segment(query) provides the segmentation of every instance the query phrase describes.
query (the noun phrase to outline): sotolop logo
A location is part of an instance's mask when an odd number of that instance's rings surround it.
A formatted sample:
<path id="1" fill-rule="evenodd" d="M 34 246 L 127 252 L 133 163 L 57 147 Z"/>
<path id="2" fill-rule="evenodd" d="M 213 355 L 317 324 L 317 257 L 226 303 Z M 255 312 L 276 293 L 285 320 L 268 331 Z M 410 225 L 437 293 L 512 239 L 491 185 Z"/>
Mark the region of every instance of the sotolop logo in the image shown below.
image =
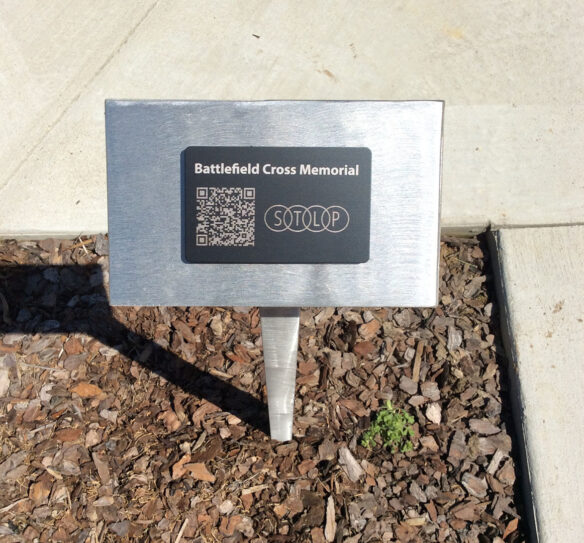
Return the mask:
<path id="1" fill-rule="evenodd" d="M 278 204 L 267 209 L 264 215 L 264 221 L 268 229 L 275 232 L 281 232 L 288 231 L 300 233 L 305 231 L 314 232 L 323 232 L 338 233 L 343 231 L 348 227 L 350 219 L 350 215 L 344 207 L 335 205 L 327 207 L 319 205 L 313 205 L 308 207 L 300 205 L 285 206 Z"/>

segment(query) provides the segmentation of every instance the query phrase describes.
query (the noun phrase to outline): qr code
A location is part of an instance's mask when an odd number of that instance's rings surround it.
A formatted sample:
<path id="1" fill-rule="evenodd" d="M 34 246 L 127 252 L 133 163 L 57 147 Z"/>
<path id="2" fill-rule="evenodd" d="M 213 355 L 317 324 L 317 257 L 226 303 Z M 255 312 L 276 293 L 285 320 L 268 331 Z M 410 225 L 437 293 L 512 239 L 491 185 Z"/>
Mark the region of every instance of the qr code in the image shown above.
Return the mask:
<path id="1" fill-rule="evenodd" d="M 196 246 L 221 246 L 225 247 L 248 246 L 254 246 L 255 240 L 255 188 L 221 187 L 196 187 Z"/>

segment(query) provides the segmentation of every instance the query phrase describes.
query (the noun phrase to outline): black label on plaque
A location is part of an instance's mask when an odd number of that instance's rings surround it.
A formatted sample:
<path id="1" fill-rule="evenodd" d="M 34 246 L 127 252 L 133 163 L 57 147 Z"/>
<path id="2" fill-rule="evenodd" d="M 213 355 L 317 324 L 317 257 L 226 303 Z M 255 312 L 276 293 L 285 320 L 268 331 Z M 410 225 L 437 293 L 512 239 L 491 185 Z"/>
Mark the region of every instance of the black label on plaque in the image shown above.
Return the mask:
<path id="1" fill-rule="evenodd" d="M 184 256 L 188 263 L 363 263 L 369 259 L 371 178 L 371 152 L 368 148 L 276 147 L 188 147 L 184 153 L 185 190 L 184 197 Z"/>

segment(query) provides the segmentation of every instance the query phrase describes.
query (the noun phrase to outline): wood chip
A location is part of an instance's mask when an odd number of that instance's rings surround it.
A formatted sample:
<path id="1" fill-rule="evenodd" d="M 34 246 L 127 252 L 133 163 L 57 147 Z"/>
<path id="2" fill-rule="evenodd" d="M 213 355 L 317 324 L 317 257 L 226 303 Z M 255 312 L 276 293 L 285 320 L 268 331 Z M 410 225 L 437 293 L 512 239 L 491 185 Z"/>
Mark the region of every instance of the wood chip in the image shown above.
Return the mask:
<path id="1" fill-rule="evenodd" d="M 318 452 L 319 460 L 332 460 L 336 457 L 337 453 L 338 446 L 328 439 L 325 439 L 318 448 Z"/>
<path id="2" fill-rule="evenodd" d="M 214 475 L 210 473 L 206 467 L 204 463 L 187 463 L 184 467 L 187 472 L 196 480 L 206 481 L 214 483 L 216 479 Z"/>
<path id="3" fill-rule="evenodd" d="M 311 536 L 311 542 L 314 543 L 325 543 L 326 539 L 323 531 L 322 528 L 318 527 L 313 527 L 310 532 Z"/>
<path id="4" fill-rule="evenodd" d="M 65 351 L 68 355 L 74 355 L 79 354 L 83 352 L 84 348 L 80 340 L 75 337 L 70 337 L 65 343 L 63 347 Z"/>
<path id="5" fill-rule="evenodd" d="M 163 413 L 159 415 L 158 419 L 162 420 L 168 432 L 173 432 L 177 430 L 181 427 L 181 423 L 177 415 L 172 409 L 169 409 Z"/>
<path id="6" fill-rule="evenodd" d="M 487 469 L 487 473 L 493 475 L 495 474 L 498 468 L 500 463 L 508 455 L 499 449 L 497 449 L 494 454 L 489 464 Z"/>
<path id="7" fill-rule="evenodd" d="M 327 542 L 332 542 L 335 540 L 335 536 L 337 528 L 337 524 L 335 518 L 335 508 L 333 496 L 329 496 L 327 500 L 326 517 L 326 522 L 324 532 L 325 537 Z"/>
<path id="8" fill-rule="evenodd" d="M 465 502 L 453 508 L 452 511 L 453 516 L 461 520 L 473 522 L 477 519 L 477 511 L 476 504 L 472 502 Z"/>
<path id="9" fill-rule="evenodd" d="M 37 482 L 31 484 L 29 491 L 29 498 L 32 499 L 35 505 L 40 505 L 46 503 L 48 503 L 48 499 L 52 488 L 52 483 L 49 479 L 41 477 Z"/>
<path id="10" fill-rule="evenodd" d="M 427 502 L 427 497 L 423 490 L 422 489 L 416 481 L 412 481 L 410 485 L 409 490 L 411 494 L 418 502 L 425 503 Z"/>
<path id="11" fill-rule="evenodd" d="M 416 348 L 414 360 L 414 364 L 412 370 L 412 380 L 417 383 L 419 381 L 421 365 L 422 355 L 425 345 L 423 341 L 418 341 Z"/>
<path id="12" fill-rule="evenodd" d="M 261 484 L 263 485 L 257 485 L 246 488 L 241 491 L 242 495 L 251 494 L 261 491 L 267 488 L 268 488 L 269 485 L 265 484 Z"/>
<path id="13" fill-rule="evenodd" d="M 458 430 L 454 433 L 449 449 L 448 460 L 453 466 L 458 467 L 461 461 L 465 456 L 467 451 L 465 435 L 462 431 Z"/>
<path id="14" fill-rule="evenodd" d="M 106 507 L 110 506 L 114 504 L 114 498 L 111 496 L 103 496 L 94 501 L 92 506 L 97 507 Z"/>
<path id="15" fill-rule="evenodd" d="M 92 458 L 97 469 L 97 471 L 103 485 L 109 484 L 111 480 L 111 476 L 110 472 L 109 465 L 107 458 L 104 453 L 96 452 L 92 452 Z"/>
<path id="16" fill-rule="evenodd" d="M 281 518 L 288 514 L 289 510 L 284 504 L 278 504 L 273 507 L 274 512 L 278 518 Z"/>
<path id="17" fill-rule="evenodd" d="M 376 336 L 380 329 L 381 325 L 379 321 L 375 320 L 371 320 L 370 322 L 363 324 L 359 328 L 359 333 L 364 339 L 368 340 Z"/>
<path id="18" fill-rule="evenodd" d="M 78 395 L 83 398 L 92 398 L 100 396 L 102 394 L 102 390 L 96 385 L 86 382 L 81 382 L 71 389 L 72 392 Z"/>
<path id="19" fill-rule="evenodd" d="M 503 540 L 507 539 L 507 537 L 516 531 L 518 526 L 518 518 L 513 518 L 507 525 L 503 534 Z"/>
<path id="20" fill-rule="evenodd" d="M 483 455 L 493 455 L 497 449 L 499 449 L 508 454 L 511 452 L 511 439 L 507 434 L 500 432 L 501 433 L 486 437 L 482 437 L 478 439 L 479 453 Z"/>
<path id="21" fill-rule="evenodd" d="M 179 479 L 184 476 L 187 471 L 185 465 L 189 463 L 191 459 L 191 454 L 186 454 L 177 462 L 172 466 L 172 476 L 173 480 Z"/>
<path id="22" fill-rule="evenodd" d="M 482 478 L 477 477 L 467 472 L 462 477 L 462 484 L 472 496 L 479 498 L 484 498 L 487 494 L 487 490 L 488 486 L 486 480 Z"/>
<path id="23" fill-rule="evenodd" d="M 441 424 L 441 407 L 439 403 L 434 403 L 429 404 L 426 409 L 425 414 L 426 418 L 435 424 Z"/>
<path id="24" fill-rule="evenodd" d="M 418 383 L 404 375 L 400 378 L 399 387 L 400 389 L 409 394 L 412 395 L 416 394 L 418 390 Z"/>
<path id="25" fill-rule="evenodd" d="M 439 451 L 439 447 L 434 437 L 432 436 L 424 436 L 420 438 L 420 444 L 425 448 L 433 452 L 437 452 Z"/>
<path id="26" fill-rule="evenodd" d="M 10 386 L 10 375 L 8 370 L 3 368 L 4 369 L 0 369 L 0 398 L 5 397 L 8 393 Z"/>
<path id="27" fill-rule="evenodd" d="M 341 447 L 338 452 L 339 458 L 339 464 L 340 464 L 351 481 L 356 482 L 362 477 L 365 473 L 357 461 L 351 453 L 347 447 Z"/>
<path id="28" fill-rule="evenodd" d="M 373 342 L 369 341 L 363 341 L 355 344 L 352 351 L 360 356 L 365 357 L 375 352 L 376 352 L 377 348 Z"/>
<path id="29" fill-rule="evenodd" d="M 55 434 L 55 439 L 61 442 L 75 442 L 80 438 L 83 433 L 83 428 L 65 428 L 67 429 L 58 430 Z"/>
<path id="30" fill-rule="evenodd" d="M 437 383 L 432 381 L 426 381 L 421 384 L 420 389 L 423 396 L 435 402 L 440 399 L 440 392 Z"/>
<path id="31" fill-rule="evenodd" d="M 484 419 L 470 419 L 469 424 L 471 430 L 479 434 L 484 435 L 493 435 L 498 433 L 502 430 L 500 428 L 489 421 Z"/>
<path id="32" fill-rule="evenodd" d="M 316 466 L 316 462 L 313 460 L 305 460 L 298 465 L 298 470 L 300 474 L 301 475 L 305 475 L 312 469 Z"/>
<path id="33" fill-rule="evenodd" d="M 437 510 L 435 505 L 433 501 L 429 501 L 429 502 L 425 504 L 425 506 L 432 522 L 435 523 L 437 522 Z"/>
<path id="34" fill-rule="evenodd" d="M 225 515 L 229 515 L 233 511 L 235 507 L 232 501 L 230 500 L 225 500 L 219 505 L 218 509 L 220 514 Z"/>
<path id="35" fill-rule="evenodd" d="M 508 486 L 512 486 L 515 482 L 516 478 L 514 464 L 513 466 L 513 462 L 510 458 L 504 465 L 497 473 L 497 479 L 503 484 Z"/>

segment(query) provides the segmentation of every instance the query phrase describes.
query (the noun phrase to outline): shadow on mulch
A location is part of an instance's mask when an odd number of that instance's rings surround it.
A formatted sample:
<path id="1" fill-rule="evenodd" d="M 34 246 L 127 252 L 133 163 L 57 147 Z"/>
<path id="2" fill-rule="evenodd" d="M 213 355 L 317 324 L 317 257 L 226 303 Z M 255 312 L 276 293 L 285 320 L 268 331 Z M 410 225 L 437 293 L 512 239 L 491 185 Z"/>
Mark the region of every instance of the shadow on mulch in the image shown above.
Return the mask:
<path id="1" fill-rule="evenodd" d="M 107 300 L 101 267 L 97 265 L 73 266 L 10 266 L 0 267 L 0 282 L 7 297 L 7 302 L 13 315 L 18 315 L 21 310 L 34 310 L 35 317 L 22 322 L 11 320 L 7 312 L 0 319 L 0 334 L 11 333 L 83 333 L 91 335 L 105 345 L 114 348 L 121 354 L 135 361 L 188 393 L 210 401 L 222 409 L 236 416 L 251 426 L 267 434 L 269 430 L 267 405 L 248 393 L 198 368 L 163 348 L 154 341 L 140 336 L 117 321 Z M 54 290 L 49 293 L 49 301 L 42 304 L 42 297 L 47 295 L 46 291 L 35 292 L 35 285 L 43 274 L 50 275 L 52 269 L 68 279 L 53 284 Z M 146 351 L 150 354 L 145 360 L 138 354 Z"/>

